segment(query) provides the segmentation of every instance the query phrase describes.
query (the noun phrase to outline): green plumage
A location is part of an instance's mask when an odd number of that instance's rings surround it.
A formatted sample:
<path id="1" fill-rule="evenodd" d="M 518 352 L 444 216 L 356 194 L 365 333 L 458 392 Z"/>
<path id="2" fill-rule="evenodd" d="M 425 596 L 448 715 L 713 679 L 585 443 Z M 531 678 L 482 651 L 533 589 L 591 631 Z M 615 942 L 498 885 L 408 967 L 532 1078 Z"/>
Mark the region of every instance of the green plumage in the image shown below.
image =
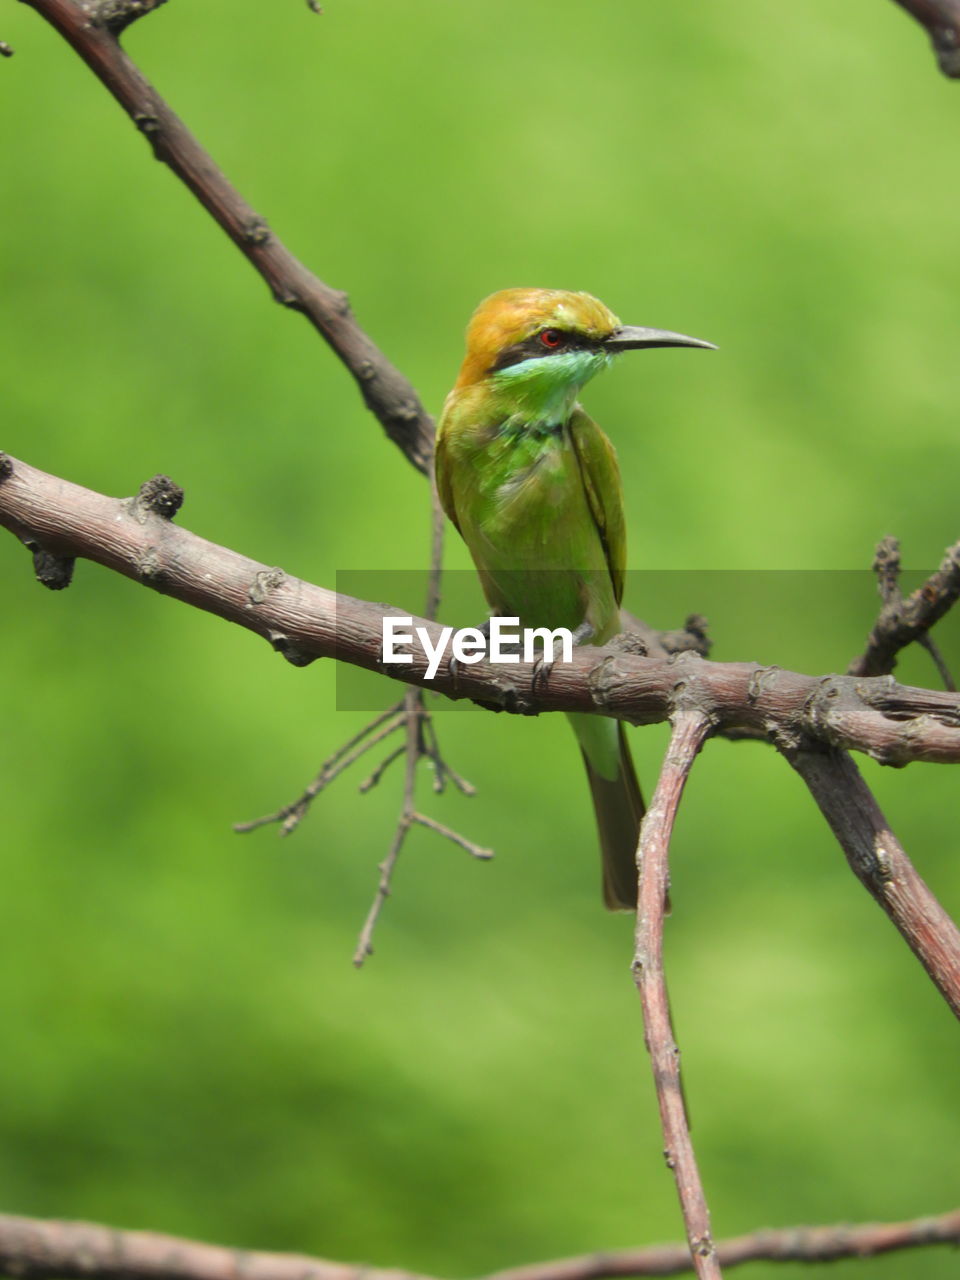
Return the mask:
<path id="1" fill-rule="evenodd" d="M 462 535 L 474 559 L 492 615 L 518 617 L 522 627 L 569 628 L 584 642 L 603 644 L 619 631 L 626 557 L 622 486 L 614 448 L 577 402 L 579 391 L 621 351 L 662 346 L 711 346 L 699 340 L 664 330 L 624 327 L 611 311 L 589 294 L 537 289 L 510 289 L 490 296 L 475 312 L 467 332 L 467 354 L 438 426 L 435 478 L 443 507 Z M 604 898 L 609 907 L 634 908 L 637 895 L 636 854 L 643 804 L 622 725 L 600 716 L 570 715 L 587 769 L 601 843 Z"/>
<path id="2" fill-rule="evenodd" d="M 577 352 L 525 361 L 454 392 L 448 399 L 437 436 L 436 477 L 442 504 L 471 550 L 492 615 L 519 617 L 522 626 L 586 628 L 585 639 L 600 645 L 619 631 L 626 552 L 621 479 L 615 453 L 607 437 L 575 402 L 581 385 L 610 362 L 605 352 Z M 569 716 L 581 746 L 597 814 L 604 864 L 604 898 L 609 907 L 634 907 L 636 899 L 635 849 L 643 806 L 622 728 L 613 720 L 589 715 Z"/>

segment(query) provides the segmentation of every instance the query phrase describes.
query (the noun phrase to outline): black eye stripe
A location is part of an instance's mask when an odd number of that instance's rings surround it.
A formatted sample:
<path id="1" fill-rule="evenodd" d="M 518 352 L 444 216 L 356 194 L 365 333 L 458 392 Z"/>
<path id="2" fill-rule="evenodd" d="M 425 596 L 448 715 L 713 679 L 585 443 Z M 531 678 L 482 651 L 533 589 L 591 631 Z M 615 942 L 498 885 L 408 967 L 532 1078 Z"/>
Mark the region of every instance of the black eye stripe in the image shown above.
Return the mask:
<path id="1" fill-rule="evenodd" d="M 546 326 L 561 335 L 564 340 L 554 348 L 545 347 L 540 338 L 541 330 L 501 352 L 490 371 L 495 372 L 530 359 L 549 357 L 554 354 L 573 349 L 588 350 L 597 349 L 601 343 L 589 339 L 582 335 Z"/>

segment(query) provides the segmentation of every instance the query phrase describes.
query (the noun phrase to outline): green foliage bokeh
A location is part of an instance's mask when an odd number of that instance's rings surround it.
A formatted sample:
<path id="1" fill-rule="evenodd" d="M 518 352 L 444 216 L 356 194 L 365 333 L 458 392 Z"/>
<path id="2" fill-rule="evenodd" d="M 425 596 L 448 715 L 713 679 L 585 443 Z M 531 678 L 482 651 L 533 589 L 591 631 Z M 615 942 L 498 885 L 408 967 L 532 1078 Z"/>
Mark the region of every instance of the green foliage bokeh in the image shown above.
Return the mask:
<path id="1" fill-rule="evenodd" d="M 248 634 L 84 563 L 64 594 L 37 588 L 22 547 L 1 537 L 3 683 L 0 788 L 2 810 L 0 1207 L 461 1276 L 536 1258 L 680 1237 L 680 1221 L 661 1146 L 629 962 L 631 923 L 601 911 L 591 816 L 574 744 L 559 719 L 441 715 L 443 747 L 480 796 L 422 798 L 428 811 L 498 851 L 482 866 L 423 830 L 412 834 L 366 970 L 349 963 L 399 805 L 398 774 L 364 797 L 341 780 L 292 839 L 233 835 L 229 825 L 287 801 L 364 716 L 337 710 L 333 664 L 294 670 Z M 696 608 L 710 614 L 717 658 L 756 659 L 815 672 L 841 668 L 861 646 L 877 603 L 868 567 L 876 539 L 895 531 L 919 571 L 960 535 L 956 132 L 960 89 L 937 75 L 919 29 L 879 0 L 673 4 L 567 0 L 333 0 L 317 19 L 300 2 L 168 5 L 127 33 L 127 49 L 274 229 L 324 279 L 348 290 L 360 321 L 436 411 L 459 363 L 466 316 L 484 294 L 515 283 L 588 289 L 630 322 L 680 329 L 718 342 L 719 354 L 660 352 L 624 360 L 585 397 L 621 453 L 633 568 L 660 571 L 654 609 L 638 574 L 628 605 L 664 627 Z M 340 571 L 422 569 L 429 535 L 425 487 L 364 410 L 349 377 L 302 320 L 271 305 L 262 283 L 164 168 L 72 52 L 26 7 L 6 5 L 4 36 L 17 50 L 0 75 L 4 122 L 2 449 L 69 480 L 121 496 L 162 471 L 187 491 L 180 522 L 204 536 L 328 586 Z M 789 1223 L 913 1217 L 956 1202 L 959 1134 L 955 1023 L 889 924 L 854 881 L 801 784 L 769 750 L 716 742 L 699 760 L 677 832 L 668 964 L 696 1136 L 718 1236 Z M 955 773 L 930 766 L 886 771 L 864 766 L 896 828 L 947 908 L 960 910 Z M 956 1261 L 937 1252 L 835 1266 L 834 1275 L 947 1277 Z M 631 738 L 648 789 L 666 737 L 654 728 Z M 934 684 L 926 656 L 909 654 L 899 675 Z M 953 618 L 941 642 L 957 658 L 960 629 Z M 470 564 L 451 537 L 450 566 Z"/>

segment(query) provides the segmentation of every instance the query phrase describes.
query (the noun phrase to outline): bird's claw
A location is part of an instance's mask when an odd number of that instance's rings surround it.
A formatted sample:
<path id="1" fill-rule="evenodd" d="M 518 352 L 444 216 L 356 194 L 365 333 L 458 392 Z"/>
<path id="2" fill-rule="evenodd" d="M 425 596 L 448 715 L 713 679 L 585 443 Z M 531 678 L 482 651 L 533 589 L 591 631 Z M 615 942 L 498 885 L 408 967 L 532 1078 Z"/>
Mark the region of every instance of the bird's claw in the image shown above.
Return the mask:
<path id="1" fill-rule="evenodd" d="M 550 673 L 556 661 L 543 655 L 534 661 L 531 683 L 531 691 L 534 697 L 540 692 L 545 691 L 548 685 Z"/>

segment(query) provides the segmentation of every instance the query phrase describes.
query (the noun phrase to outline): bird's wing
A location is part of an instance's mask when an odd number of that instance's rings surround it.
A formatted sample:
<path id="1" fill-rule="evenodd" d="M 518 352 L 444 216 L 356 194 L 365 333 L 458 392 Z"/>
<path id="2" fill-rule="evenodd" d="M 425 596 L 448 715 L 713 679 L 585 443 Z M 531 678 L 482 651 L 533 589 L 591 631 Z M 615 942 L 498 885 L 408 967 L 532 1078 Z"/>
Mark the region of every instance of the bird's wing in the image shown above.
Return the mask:
<path id="1" fill-rule="evenodd" d="M 626 556 L 626 544 L 622 486 L 616 452 L 604 433 L 580 407 L 576 405 L 569 421 L 570 435 L 578 461 L 589 506 L 600 536 L 613 584 L 615 599 L 619 605 L 623 597 Z"/>
<path id="2" fill-rule="evenodd" d="M 444 430 L 444 423 L 442 419 L 437 435 L 434 458 L 435 479 L 439 498 L 443 510 L 460 533 L 461 531 L 456 509 L 451 476 L 452 469 L 447 459 L 447 435 Z"/>

